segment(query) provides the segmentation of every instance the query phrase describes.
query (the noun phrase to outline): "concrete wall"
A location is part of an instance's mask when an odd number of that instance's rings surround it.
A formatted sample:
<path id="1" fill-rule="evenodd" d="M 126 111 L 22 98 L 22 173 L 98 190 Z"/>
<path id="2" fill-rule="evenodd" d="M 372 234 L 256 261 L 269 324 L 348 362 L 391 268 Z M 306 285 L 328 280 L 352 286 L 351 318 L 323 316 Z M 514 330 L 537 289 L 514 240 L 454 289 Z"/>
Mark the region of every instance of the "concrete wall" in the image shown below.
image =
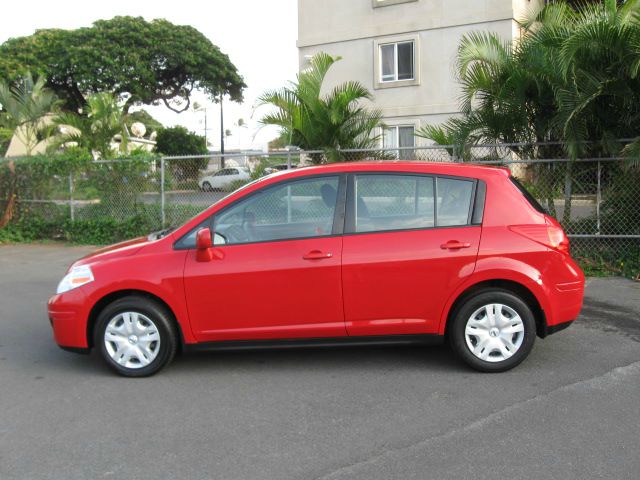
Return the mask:
<path id="1" fill-rule="evenodd" d="M 372 7 L 378 0 L 299 0 L 299 60 L 301 69 L 308 63 L 308 58 L 319 51 L 344 57 L 330 69 L 325 86 L 327 90 L 339 83 L 349 80 L 358 80 L 374 94 L 373 106 L 381 109 L 386 123 L 390 125 L 414 125 L 418 127 L 427 123 L 439 123 L 458 113 L 459 88 L 454 78 L 454 63 L 456 51 L 462 36 L 472 31 L 494 31 L 506 39 L 517 39 L 521 35 L 515 18 L 521 18 L 528 7 L 540 0 L 424 0 L 402 1 L 382 7 Z M 376 55 L 378 43 L 414 39 L 416 43 L 416 81 L 409 85 L 378 84 Z"/>

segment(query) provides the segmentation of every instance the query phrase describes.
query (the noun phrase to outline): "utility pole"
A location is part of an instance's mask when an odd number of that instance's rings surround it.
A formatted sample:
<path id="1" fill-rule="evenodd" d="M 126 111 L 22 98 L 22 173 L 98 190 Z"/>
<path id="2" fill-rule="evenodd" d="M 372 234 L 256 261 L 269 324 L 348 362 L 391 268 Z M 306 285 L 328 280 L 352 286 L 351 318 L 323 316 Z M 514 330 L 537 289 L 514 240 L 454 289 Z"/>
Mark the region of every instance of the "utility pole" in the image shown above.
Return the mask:
<path id="1" fill-rule="evenodd" d="M 220 163 L 221 169 L 225 168 L 225 159 L 224 155 L 225 151 L 224 142 L 224 128 L 223 105 L 223 95 L 221 92 L 220 97 L 220 130 L 221 152 L 221 161 Z"/>
<path id="2" fill-rule="evenodd" d="M 208 130 L 207 125 L 207 110 L 208 109 L 204 108 L 204 131 L 205 145 L 207 148 L 208 150 L 207 133 Z"/>

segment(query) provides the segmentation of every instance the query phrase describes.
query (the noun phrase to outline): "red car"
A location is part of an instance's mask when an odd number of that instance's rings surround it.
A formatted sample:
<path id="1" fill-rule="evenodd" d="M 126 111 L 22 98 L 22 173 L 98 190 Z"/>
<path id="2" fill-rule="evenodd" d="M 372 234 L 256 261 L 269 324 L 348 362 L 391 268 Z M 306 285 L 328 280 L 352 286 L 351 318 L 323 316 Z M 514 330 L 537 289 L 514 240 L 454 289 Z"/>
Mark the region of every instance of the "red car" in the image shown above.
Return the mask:
<path id="1" fill-rule="evenodd" d="M 78 260 L 70 267 L 47 307 L 56 342 L 67 351 L 86 352 L 95 347 L 113 370 L 127 376 L 149 376 L 167 365 L 179 350 L 375 344 L 433 344 L 447 339 L 457 354 L 474 369 L 487 372 L 505 371 L 521 363 L 532 349 L 536 335 L 542 337 L 567 327 L 580 313 L 584 287 L 584 274 L 569 255 L 569 241 L 561 228 L 511 175 L 507 169 L 475 165 L 408 162 L 364 162 L 303 168 L 274 174 L 239 189 L 180 227 L 105 248 Z"/>

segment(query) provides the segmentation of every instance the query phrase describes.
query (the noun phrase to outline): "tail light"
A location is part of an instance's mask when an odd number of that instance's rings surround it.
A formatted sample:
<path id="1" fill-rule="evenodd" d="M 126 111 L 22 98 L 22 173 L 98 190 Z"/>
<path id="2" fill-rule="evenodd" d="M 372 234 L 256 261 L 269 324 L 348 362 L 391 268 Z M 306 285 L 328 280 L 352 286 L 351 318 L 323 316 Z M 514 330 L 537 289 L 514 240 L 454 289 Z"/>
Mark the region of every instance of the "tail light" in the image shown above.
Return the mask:
<path id="1" fill-rule="evenodd" d="M 558 222 L 550 216 L 545 215 L 545 224 L 517 225 L 508 226 L 510 230 L 534 241 L 565 254 L 570 255 L 570 242 L 564 231 Z"/>

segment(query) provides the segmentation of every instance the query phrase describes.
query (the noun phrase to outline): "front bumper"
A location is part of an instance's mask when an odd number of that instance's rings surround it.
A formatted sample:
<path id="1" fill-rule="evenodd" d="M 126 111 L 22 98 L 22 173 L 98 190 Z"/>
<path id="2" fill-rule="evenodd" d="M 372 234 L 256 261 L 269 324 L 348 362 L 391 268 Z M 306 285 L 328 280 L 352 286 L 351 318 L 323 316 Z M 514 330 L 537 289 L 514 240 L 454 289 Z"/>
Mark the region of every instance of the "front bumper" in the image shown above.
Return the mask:
<path id="1" fill-rule="evenodd" d="M 49 299 L 47 307 L 49 320 L 53 330 L 54 339 L 59 346 L 67 350 L 78 351 L 88 351 L 89 346 L 87 336 L 87 322 L 88 316 L 86 295 L 82 292 L 82 286 L 64 293 L 54 295 Z"/>

